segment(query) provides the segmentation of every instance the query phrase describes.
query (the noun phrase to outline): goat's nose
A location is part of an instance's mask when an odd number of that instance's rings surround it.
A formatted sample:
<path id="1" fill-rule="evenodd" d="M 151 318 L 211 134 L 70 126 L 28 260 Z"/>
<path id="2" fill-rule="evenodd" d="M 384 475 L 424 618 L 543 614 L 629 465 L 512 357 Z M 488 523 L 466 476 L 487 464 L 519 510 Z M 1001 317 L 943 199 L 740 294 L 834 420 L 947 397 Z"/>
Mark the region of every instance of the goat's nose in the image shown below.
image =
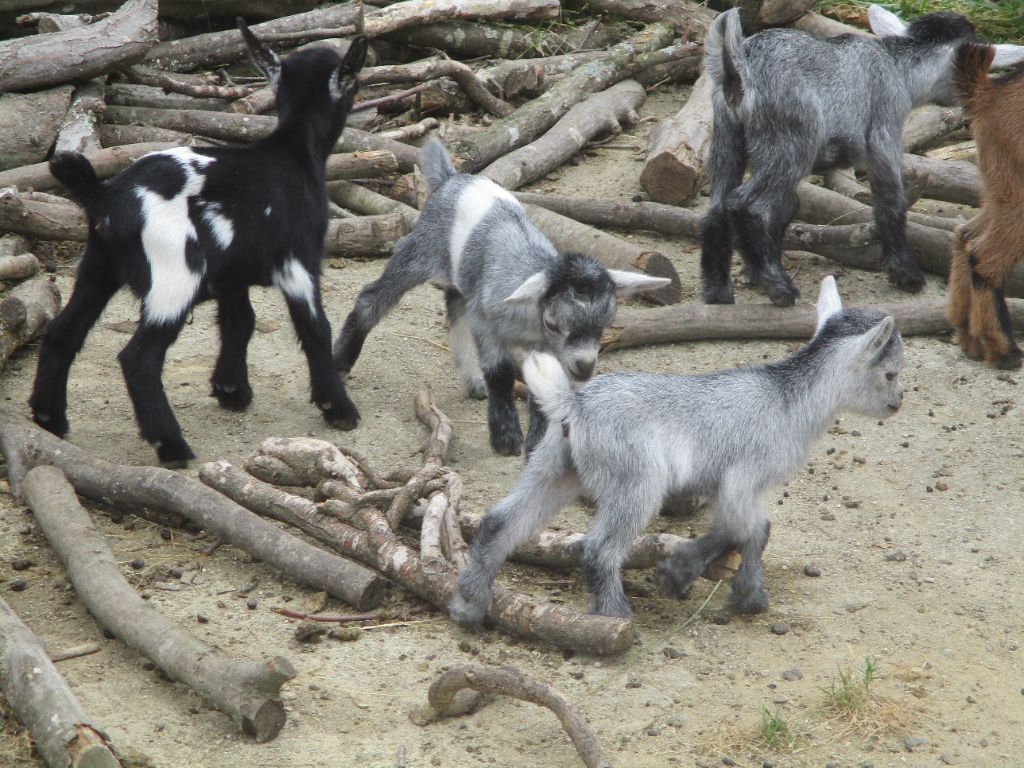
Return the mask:
<path id="1" fill-rule="evenodd" d="M 582 381 L 588 380 L 593 374 L 596 364 L 596 360 L 591 360 L 587 361 L 577 361 L 574 365 L 571 371 L 575 378 Z"/>

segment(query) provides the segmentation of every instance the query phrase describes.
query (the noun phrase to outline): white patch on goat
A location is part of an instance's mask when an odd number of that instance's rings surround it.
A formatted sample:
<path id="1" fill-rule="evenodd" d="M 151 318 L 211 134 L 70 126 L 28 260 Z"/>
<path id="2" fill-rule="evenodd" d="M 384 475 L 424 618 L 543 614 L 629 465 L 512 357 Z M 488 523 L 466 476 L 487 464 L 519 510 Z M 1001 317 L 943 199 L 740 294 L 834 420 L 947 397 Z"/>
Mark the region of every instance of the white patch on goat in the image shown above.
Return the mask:
<path id="1" fill-rule="evenodd" d="M 170 200 L 145 187 L 136 188 L 136 194 L 140 201 L 143 224 L 141 235 L 142 243 L 150 269 L 150 288 L 143 300 L 143 314 L 145 321 L 153 323 L 174 322 L 180 318 L 193 302 L 205 271 L 205 263 L 198 273 L 188 266 L 185 253 L 187 241 L 197 242 L 196 230 L 189 216 L 188 200 L 201 192 L 205 178 L 198 170 L 213 162 L 212 158 L 200 155 L 187 148 L 176 148 L 155 153 L 171 157 L 178 162 L 185 176 L 185 182 L 181 190 Z"/>
<path id="2" fill-rule="evenodd" d="M 311 315 L 316 316 L 314 284 L 311 275 L 294 257 L 290 257 L 284 263 L 280 270 L 275 270 L 272 280 L 274 285 L 278 288 L 288 297 L 294 299 L 302 299 L 306 301 Z"/>
<path id="3" fill-rule="evenodd" d="M 269 205 L 264 209 L 264 214 L 266 217 L 270 217 L 272 212 L 272 207 L 273 206 Z"/>
<path id="4" fill-rule="evenodd" d="M 234 232 L 232 221 L 226 217 L 221 212 L 221 206 L 216 203 L 209 203 L 202 214 L 205 221 L 210 228 L 215 239 L 222 250 L 226 250 L 230 245 L 233 240 Z"/>
<path id="5" fill-rule="evenodd" d="M 473 231 L 490 211 L 498 200 L 508 200 L 518 205 L 516 198 L 510 193 L 489 179 L 478 177 L 463 189 L 456 203 L 455 221 L 449 238 L 451 285 L 458 288 L 458 274 L 461 258 L 466 244 Z"/>

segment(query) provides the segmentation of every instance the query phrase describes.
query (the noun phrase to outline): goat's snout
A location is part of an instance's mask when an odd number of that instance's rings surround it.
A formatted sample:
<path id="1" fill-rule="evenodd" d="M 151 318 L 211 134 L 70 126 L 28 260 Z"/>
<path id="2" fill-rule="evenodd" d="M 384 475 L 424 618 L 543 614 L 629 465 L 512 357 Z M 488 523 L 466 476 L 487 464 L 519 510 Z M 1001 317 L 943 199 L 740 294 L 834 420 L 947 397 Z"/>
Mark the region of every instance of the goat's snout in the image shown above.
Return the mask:
<path id="1" fill-rule="evenodd" d="M 569 372 L 576 381 L 588 381 L 592 376 L 596 366 L 596 359 L 592 359 L 578 360 L 574 361 L 569 368 Z"/>

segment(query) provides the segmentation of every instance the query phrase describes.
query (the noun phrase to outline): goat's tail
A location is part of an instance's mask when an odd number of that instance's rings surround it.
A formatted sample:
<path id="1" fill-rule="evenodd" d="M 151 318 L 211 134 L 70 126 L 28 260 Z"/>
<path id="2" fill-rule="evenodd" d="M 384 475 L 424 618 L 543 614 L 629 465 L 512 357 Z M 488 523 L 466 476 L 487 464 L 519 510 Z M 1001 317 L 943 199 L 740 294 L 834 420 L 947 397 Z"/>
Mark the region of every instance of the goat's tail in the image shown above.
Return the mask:
<path id="1" fill-rule="evenodd" d="M 422 149 L 422 170 L 428 181 L 431 191 L 435 191 L 439 188 L 452 176 L 458 173 L 446 149 L 439 139 L 434 138 L 428 141 Z"/>
<path id="2" fill-rule="evenodd" d="M 80 153 L 62 152 L 55 155 L 49 162 L 50 171 L 68 190 L 72 199 L 89 212 L 102 190 L 102 184 L 89 160 Z"/>
<path id="3" fill-rule="evenodd" d="M 547 353 L 530 353 L 522 365 L 523 376 L 532 397 L 536 399 L 542 411 L 551 423 L 563 423 L 570 415 L 576 395 L 562 366 L 555 357 Z"/>
<path id="4" fill-rule="evenodd" d="M 707 34 L 704 45 L 704 70 L 711 79 L 714 85 L 721 88 L 726 102 L 734 110 L 738 109 L 744 96 L 744 82 L 746 70 L 746 60 L 742 48 L 742 29 L 739 9 L 733 9 L 716 17 Z"/>
<path id="5" fill-rule="evenodd" d="M 959 98 L 968 111 L 978 106 L 980 101 L 992 86 L 988 73 L 996 52 L 996 48 L 985 43 L 963 43 L 957 50 L 954 68 L 954 82 Z"/>

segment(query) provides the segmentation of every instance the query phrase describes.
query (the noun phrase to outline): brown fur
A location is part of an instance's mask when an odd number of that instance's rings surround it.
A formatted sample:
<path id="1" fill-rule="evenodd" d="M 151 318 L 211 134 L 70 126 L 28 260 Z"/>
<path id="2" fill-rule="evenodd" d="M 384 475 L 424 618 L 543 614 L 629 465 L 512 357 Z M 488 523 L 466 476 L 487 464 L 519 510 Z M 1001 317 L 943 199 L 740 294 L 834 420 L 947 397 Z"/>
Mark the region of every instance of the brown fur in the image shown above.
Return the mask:
<path id="1" fill-rule="evenodd" d="M 977 149 L 982 191 L 982 210 L 977 216 L 959 228 L 954 241 L 949 280 L 948 320 L 957 331 L 961 347 L 968 356 L 1003 368 L 1015 368 L 1021 365 L 1022 354 L 1013 337 L 1003 293 L 1009 274 L 1024 255 L 1024 131 L 1024 77 L 1021 72 L 999 80 L 990 79 L 987 73 L 994 54 L 994 48 L 981 44 L 966 44 L 958 52 L 956 64 L 956 83 L 962 101 L 970 113 Z"/>

